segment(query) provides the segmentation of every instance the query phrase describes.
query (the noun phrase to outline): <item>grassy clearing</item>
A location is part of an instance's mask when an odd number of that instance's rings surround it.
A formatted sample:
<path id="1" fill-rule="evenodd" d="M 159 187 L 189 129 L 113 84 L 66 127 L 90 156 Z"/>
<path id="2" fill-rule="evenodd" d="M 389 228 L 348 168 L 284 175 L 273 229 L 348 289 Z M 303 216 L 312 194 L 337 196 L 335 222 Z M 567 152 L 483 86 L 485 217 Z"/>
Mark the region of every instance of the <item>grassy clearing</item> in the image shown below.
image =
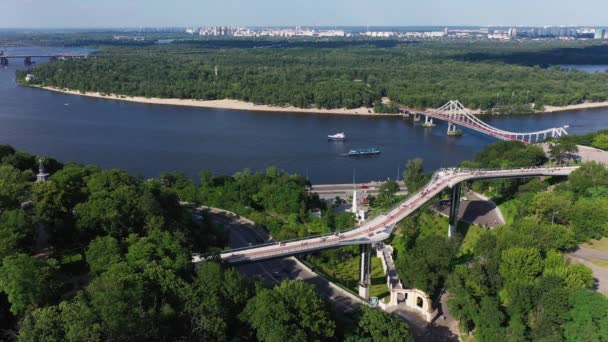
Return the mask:
<path id="1" fill-rule="evenodd" d="M 329 280 L 345 287 L 356 293 L 358 292 L 359 272 L 359 261 L 360 257 L 358 256 L 351 256 L 338 260 L 334 258 L 312 257 L 308 259 L 316 268 L 316 270 L 328 278 Z M 371 280 L 372 284 L 370 290 L 370 296 L 374 296 L 381 298 L 388 296 L 389 292 L 386 284 L 386 280 L 380 259 L 372 255 L 371 266 Z"/>
<path id="2" fill-rule="evenodd" d="M 460 256 L 469 254 L 473 254 L 473 249 L 477 242 L 481 236 L 487 229 L 480 227 L 476 225 L 469 225 L 465 229 L 461 229 L 459 224 L 459 231 L 464 233 L 463 240 L 461 245 L 459 249 L 459 254 Z"/>
<path id="3" fill-rule="evenodd" d="M 597 266 L 608 269 L 608 261 L 603 260 L 599 260 L 595 259 L 590 261 Z"/>
<path id="4" fill-rule="evenodd" d="M 599 240 L 593 240 L 588 243 L 585 243 L 581 245 L 581 247 L 593 249 L 604 252 L 608 253 L 608 238 L 603 238 Z"/>
<path id="5" fill-rule="evenodd" d="M 513 199 L 504 202 L 498 205 L 499 208 L 503 215 L 507 225 L 510 225 L 514 223 L 517 216 L 519 210 L 518 206 L 519 206 L 518 200 L 517 199 Z"/>
<path id="6" fill-rule="evenodd" d="M 62 256 L 60 261 L 62 265 L 65 265 L 73 263 L 82 261 L 83 259 L 82 255 L 78 253 L 73 253 L 75 254 L 70 254 Z"/>

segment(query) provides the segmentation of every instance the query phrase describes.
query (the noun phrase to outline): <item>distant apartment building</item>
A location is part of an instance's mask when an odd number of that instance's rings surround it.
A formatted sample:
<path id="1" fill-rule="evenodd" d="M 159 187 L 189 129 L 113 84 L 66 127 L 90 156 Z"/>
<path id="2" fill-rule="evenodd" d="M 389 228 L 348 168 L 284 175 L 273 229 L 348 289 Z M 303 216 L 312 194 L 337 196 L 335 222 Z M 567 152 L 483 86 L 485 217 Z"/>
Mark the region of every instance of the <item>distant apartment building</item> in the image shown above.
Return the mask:
<path id="1" fill-rule="evenodd" d="M 595 29 L 594 38 L 595 39 L 604 39 L 606 35 L 604 29 Z"/>

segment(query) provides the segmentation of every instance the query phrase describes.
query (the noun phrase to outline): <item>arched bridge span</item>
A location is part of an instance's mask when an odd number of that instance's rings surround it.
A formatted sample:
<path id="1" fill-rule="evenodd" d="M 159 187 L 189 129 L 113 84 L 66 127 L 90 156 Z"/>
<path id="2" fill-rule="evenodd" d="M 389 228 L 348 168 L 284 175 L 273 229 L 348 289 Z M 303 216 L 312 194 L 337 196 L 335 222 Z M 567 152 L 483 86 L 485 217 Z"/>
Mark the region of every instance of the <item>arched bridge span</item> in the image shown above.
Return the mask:
<path id="1" fill-rule="evenodd" d="M 456 126 L 462 126 L 502 140 L 518 141 L 527 144 L 534 142 L 539 142 L 549 137 L 556 138 L 567 134 L 566 130 L 568 126 L 552 128 L 531 132 L 512 132 L 496 128 L 484 122 L 478 118 L 467 109 L 458 101 L 450 101 L 438 109 L 425 111 L 406 107 L 400 107 L 401 112 L 416 115 L 414 116 L 425 115 L 425 125 L 430 126 L 433 119 L 441 120 L 448 122 L 448 134 L 452 134 L 456 131 Z"/>

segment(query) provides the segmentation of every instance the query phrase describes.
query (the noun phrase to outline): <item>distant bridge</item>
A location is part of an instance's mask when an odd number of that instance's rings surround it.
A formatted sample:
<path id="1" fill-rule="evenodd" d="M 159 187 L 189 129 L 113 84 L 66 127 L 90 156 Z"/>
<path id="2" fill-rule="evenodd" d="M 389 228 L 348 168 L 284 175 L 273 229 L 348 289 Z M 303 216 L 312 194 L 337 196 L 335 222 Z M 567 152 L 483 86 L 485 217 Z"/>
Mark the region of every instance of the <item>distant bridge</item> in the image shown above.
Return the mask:
<path id="1" fill-rule="evenodd" d="M 413 114 L 415 120 L 419 120 L 420 115 L 425 115 L 425 121 L 423 125 L 428 127 L 433 125 L 433 119 L 445 121 L 448 123 L 448 135 L 453 135 L 456 131 L 456 126 L 462 126 L 502 140 L 513 141 L 518 141 L 527 144 L 544 140 L 548 137 L 556 138 L 567 134 L 566 127 L 551 128 L 532 132 L 512 132 L 496 128 L 484 122 L 478 118 L 467 109 L 458 101 L 450 101 L 438 109 L 432 110 L 422 110 L 405 107 L 400 107 L 400 111 L 405 114 Z"/>
<path id="2" fill-rule="evenodd" d="M 25 65 L 30 65 L 33 63 L 32 58 L 50 58 L 51 61 L 60 60 L 79 59 L 83 59 L 93 57 L 86 54 L 62 53 L 57 53 L 25 54 L 5 55 L 4 51 L 0 51 L 0 66 L 7 66 L 9 63 L 9 59 L 23 59 Z"/>

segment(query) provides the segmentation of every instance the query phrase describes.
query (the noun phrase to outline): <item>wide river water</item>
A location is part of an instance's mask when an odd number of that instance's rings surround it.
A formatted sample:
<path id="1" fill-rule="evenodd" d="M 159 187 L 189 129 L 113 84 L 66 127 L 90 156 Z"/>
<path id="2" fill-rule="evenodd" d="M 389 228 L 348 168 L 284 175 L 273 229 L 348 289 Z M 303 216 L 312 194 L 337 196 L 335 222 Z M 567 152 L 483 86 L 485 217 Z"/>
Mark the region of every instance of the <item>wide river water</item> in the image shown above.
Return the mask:
<path id="1" fill-rule="evenodd" d="M 272 113 L 141 104 L 83 97 L 18 86 L 15 82 L 15 70 L 24 67 L 22 60 L 11 60 L 9 67 L 0 70 L 0 144 L 8 144 L 31 153 L 51 156 L 65 162 L 93 163 L 105 168 L 119 168 L 148 177 L 158 176 L 161 171 L 181 171 L 195 178 L 201 170 L 208 170 L 216 174 L 230 174 L 244 169 L 261 170 L 272 165 L 293 173 L 307 175 L 315 183 L 350 183 L 355 169 L 357 182 L 395 178 L 409 158 L 423 158 L 426 171 L 453 165 L 471 157 L 495 139 L 464 129 L 462 137 L 449 137 L 445 134 L 447 127 L 443 122 L 431 129 L 425 129 L 410 121 L 395 117 L 369 117 L 290 113 Z M 547 114 L 499 116 L 485 116 L 481 118 L 499 128 L 516 131 L 533 131 L 546 128 L 570 125 L 569 133 L 584 133 L 608 127 L 608 108 Z M 379 155 L 365 158 L 351 158 L 340 155 L 356 147 L 378 147 L 383 152 Z M 344 131 L 347 135 L 347 141 L 342 143 L 327 142 L 326 135 Z M 26 48 L 7 48 L 7 53 L 41 52 L 48 49 Z"/>

